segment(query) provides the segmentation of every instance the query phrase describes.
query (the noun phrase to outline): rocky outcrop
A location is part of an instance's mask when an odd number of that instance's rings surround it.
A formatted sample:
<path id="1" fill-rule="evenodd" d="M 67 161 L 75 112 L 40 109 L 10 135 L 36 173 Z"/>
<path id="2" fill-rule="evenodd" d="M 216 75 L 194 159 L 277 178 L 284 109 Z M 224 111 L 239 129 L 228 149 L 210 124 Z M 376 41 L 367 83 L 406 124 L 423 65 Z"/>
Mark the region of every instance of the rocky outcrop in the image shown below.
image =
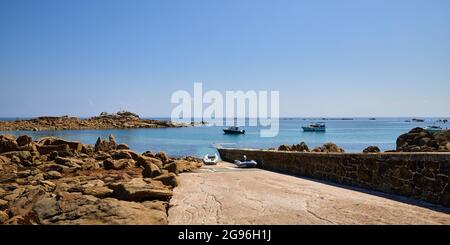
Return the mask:
<path id="1" fill-rule="evenodd" d="M 317 152 L 334 153 L 341 153 L 345 152 L 344 149 L 343 149 L 339 147 L 335 144 L 330 142 L 323 144 L 323 146 L 314 148 L 312 151 L 313 152 Z"/>
<path id="2" fill-rule="evenodd" d="M 397 139 L 396 144 L 396 150 L 404 152 L 450 152 L 450 130 L 443 130 L 439 132 L 432 133 L 422 128 L 418 127 L 409 131 L 408 133 L 400 135 Z"/>
<path id="3" fill-rule="evenodd" d="M 74 193 L 60 192 L 56 197 L 46 196 L 40 199 L 32 205 L 32 212 L 36 215 L 35 222 L 39 224 L 129 224 L 167 224 L 167 216 L 165 210 L 152 209 L 140 203 L 123 201 L 112 198 L 106 198 L 102 199 L 89 195 L 84 195 L 80 193 Z"/>
<path id="4" fill-rule="evenodd" d="M 299 144 L 295 144 L 291 146 L 287 145 L 282 145 L 278 147 L 278 151 L 283 151 L 302 152 L 344 152 L 344 150 L 333 143 L 327 143 L 323 144 L 323 146 L 316 147 L 310 151 L 309 148 L 304 141 Z"/>
<path id="5" fill-rule="evenodd" d="M 281 151 L 291 151 L 304 152 L 308 152 L 309 150 L 309 149 L 305 142 L 301 142 L 300 144 L 295 144 L 291 146 L 287 145 L 283 145 L 279 146 L 278 150 Z"/>
<path id="6" fill-rule="evenodd" d="M 142 119 L 136 114 L 126 111 L 122 111 L 115 114 L 109 114 L 103 111 L 99 116 L 86 119 L 66 116 L 54 117 L 45 116 L 27 120 L 5 121 L 0 121 L 0 131 L 25 130 L 32 131 L 55 130 L 67 130 L 90 129 L 112 129 L 135 128 L 167 128 L 191 126 L 187 123 L 176 123 L 168 121 L 156 120 Z M 2 144 L 0 140 L 0 149 Z"/>
<path id="7" fill-rule="evenodd" d="M 366 147 L 363 151 L 363 153 L 377 153 L 381 152 L 381 151 L 378 146 L 370 146 Z"/>
<path id="8" fill-rule="evenodd" d="M 0 153 L 12 151 L 17 151 L 19 148 L 19 146 L 14 136 L 10 135 L 0 135 Z"/>
<path id="9" fill-rule="evenodd" d="M 139 154 L 131 150 L 121 148 L 112 134 L 107 141 L 100 140 L 99 145 L 93 146 L 51 137 L 42 138 L 34 141 L 28 136 L 15 137 L 6 135 L 0 135 L 1 148 L 0 159 L 0 223 L 9 224 L 167 224 L 167 214 L 168 202 L 172 196 L 172 189 L 178 185 L 176 173 L 187 171 L 201 166 L 201 161 L 193 158 L 175 159 L 162 152 L 155 154 L 148 152 L 144 155 Z M 170 164 L 174 164 L 173 174 L 166 169 Z"/>

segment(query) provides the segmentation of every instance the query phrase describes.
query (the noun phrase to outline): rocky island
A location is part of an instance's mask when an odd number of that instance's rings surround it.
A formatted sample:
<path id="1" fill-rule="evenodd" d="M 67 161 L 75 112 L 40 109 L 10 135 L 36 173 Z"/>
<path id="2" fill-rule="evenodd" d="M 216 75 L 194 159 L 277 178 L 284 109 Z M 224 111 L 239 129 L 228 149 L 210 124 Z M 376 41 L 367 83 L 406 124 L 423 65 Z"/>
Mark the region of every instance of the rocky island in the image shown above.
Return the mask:
<path id="1" fill-rule="evenodd" d="M 98 139 L 96 145 L 87 145 L 52 137 L 41 138 L 34 141 L 31 137 L 24 135 L 17 138 L 10 135 L 0 135 L 0 224 L 167 224 L 168 201 L 172 198 L 172 191 L 178 184 L 178 174 L 202 166 L 201 161 L 192 157 L 178 158 L 171 158 L 163 152 L 155 153 L 148 151 L 142 154 L 137 153 L 131 150 L 124 144 L 117 144 L 113 135 L 107 140 Z"/>
<path id="2" fill-rule="evenodd" d="M 169 121 L 159 120 L 141 119 L 137 114 L 126 111 L 121 111 L 114 114 L 110 114 L 103 112 L 98 116 L 85 119 L 76 117 L 62 116 L 54 117 L 56 116 L 44 116 L 26 120 L 6 121 L 0 121 L 0 131 L 14 131 L 18 130 L 29 131 L 66 130 L 93 129 L 119 129 L 142 128 L 169 128 L 191 126 L 191 124 L 173 122 Z"/>

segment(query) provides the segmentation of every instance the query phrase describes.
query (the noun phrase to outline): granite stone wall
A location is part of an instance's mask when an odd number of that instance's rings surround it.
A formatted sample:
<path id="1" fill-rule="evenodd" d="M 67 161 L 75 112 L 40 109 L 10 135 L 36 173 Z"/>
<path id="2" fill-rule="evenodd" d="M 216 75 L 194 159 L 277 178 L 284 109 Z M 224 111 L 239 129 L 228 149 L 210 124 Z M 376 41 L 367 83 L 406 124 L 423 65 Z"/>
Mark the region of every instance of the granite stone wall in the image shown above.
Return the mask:
<path id="1" fill-rule="evenodd" d="M 390 153 L 311 153 L 245 149 L 233 149 L 219 148 L 218 150 L 222 159 L 231 162 L 246 155 L 248 159 L 256 160 L 261 168 L 269 170 L 329 181 L 341 184 L 354 186 L 415 198 L 450 207 L 450 187 L 449 183 L 450 169 L 450 153 L 400 153 L 396 152 Z"/>

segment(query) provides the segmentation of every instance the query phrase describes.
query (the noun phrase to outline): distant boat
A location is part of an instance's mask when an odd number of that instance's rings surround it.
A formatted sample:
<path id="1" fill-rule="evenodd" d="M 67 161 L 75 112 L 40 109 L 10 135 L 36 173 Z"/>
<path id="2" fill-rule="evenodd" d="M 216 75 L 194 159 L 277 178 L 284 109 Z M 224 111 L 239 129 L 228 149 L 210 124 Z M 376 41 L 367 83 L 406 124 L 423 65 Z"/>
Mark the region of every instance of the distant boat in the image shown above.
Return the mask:
<path id="1" fill-rule="evenodd" d="M 224 133 L 227 134 L 245 134 L 245 130 L 238 128 L 240 127 L 233 126 L 231 127 L 230 127 L 223 129 Z"/>
<path id="2" fill-rule="evenodd" d="M 203 163 L 207 165 L 213 165 L 217 164 L 219 160 L 219 156 L 216 154 L 212 155 L 206 154 L 203 159 Z"/>
<path id="3" fill-rule="evenodd" d="M 376 118 L 369 118 L 369 120 L 376 120 Z"/>
<path id="4" fill-rule="evenodd" d="M 434 133 L 439 132 L 443 130 L 442 127 L 438 126 L 429 126 L 424 129 L 430 133 Z"/>
<path id="5" fill-rule="evenodd" d="M 303 131 L 308 132 L 325 132 L 326 130 L 326 128 L 325 123 L 313 123 L 308 126 L 302 126 Z"/>
<path id="6" fill-rule="evenodd" d="M 423 122 L 426 120 L 422 119 L 413 118 L 412 120 L 411 118 L 412 121 L 417 122 Z"/>

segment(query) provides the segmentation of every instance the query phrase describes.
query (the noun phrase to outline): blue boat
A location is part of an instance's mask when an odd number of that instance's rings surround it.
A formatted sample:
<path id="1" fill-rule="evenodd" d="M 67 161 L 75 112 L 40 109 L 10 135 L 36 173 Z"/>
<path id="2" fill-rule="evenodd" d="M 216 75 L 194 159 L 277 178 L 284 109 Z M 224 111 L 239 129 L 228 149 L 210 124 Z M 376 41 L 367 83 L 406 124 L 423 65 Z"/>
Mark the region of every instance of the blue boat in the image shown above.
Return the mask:
<path id="1" fill-rule="evenodd" d="M 326 128 L 325 123 L 321 122 L 317 123 L 313 123 L 308 126 L 302 126 L 303 131 L 308 132 L 325 132 L 326 130 Z"/>

